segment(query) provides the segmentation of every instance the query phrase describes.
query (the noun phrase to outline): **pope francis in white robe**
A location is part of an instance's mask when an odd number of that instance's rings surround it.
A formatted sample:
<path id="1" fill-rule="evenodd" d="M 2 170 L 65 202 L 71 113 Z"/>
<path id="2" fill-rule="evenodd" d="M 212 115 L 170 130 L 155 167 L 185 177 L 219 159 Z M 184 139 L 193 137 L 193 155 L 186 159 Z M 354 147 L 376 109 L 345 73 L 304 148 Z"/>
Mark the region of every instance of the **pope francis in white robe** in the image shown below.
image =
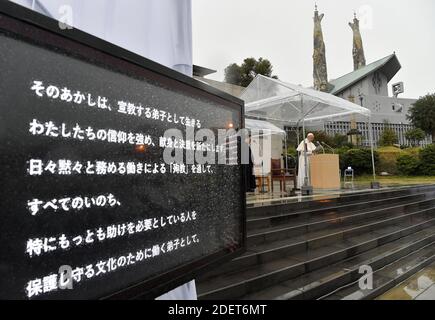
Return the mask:
<path id="1" fill-rule="evenodd" d="M 307 147 L 307 166 L 308 178 L 309 176 L 309 172 L 310 172 L 309 168 L 310 158 L 313 154 L 316 149 L 316 147 L 312 141 L 314 141 L 314 134 L 310 133 L 309 132 L 306 139 L 300 143 L 297 149 L 299 153 L 298 173 L 297 186 L 299 190 L 304 184 L 305 176 L 305 157 L 304 152 L 305 148 L 304 144 L 306 143 Z"/>

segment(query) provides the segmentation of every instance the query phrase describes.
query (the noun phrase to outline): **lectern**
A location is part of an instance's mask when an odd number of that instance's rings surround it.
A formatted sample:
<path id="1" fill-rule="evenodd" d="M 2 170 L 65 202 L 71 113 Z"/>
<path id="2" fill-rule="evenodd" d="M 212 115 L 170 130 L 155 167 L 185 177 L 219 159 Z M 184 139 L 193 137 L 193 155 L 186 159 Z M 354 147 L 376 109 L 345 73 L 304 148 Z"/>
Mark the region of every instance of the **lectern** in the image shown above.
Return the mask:
<path id="1" fill-rule="evenodd" d="M 341 187 L 339 165 L 339 155 L 333 154 L 319 154 L 311 156 L 310 161 L 310 170 L 311 184 L 314 189 L 340 189 Z"/>

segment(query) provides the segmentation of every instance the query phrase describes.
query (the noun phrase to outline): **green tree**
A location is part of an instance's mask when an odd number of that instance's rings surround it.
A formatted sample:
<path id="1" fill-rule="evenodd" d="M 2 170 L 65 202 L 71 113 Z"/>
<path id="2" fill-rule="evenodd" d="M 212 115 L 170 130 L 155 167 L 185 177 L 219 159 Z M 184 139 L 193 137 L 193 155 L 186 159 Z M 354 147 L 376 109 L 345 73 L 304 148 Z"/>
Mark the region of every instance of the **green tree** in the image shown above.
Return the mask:
<path id="1" fill-rule="evenodd" d="M 257 60 L 251 57 L 244 60 L 244 62 L 240 65 L 234 63 L 229 65 L 225 70 L 225 82 L 241 86 L 246 87 L 250 84 L 257 74 L 259 74 L 276 79 L 278 79 L 277 75 L 272 77 L 273 67 L 269 60 L 261 57 Z"/>
<path id="2" fill-rule="evenodd" d="M 234 63 L 232 64 L 230 64 L 225 70 L 225 81 L 228 83 L 239 85 L 240 85 L 241 81 L 241 68 L 238 64 Z"/>
<path id="3" fill-rule="evenodd" d="M 344 135 L 336 133 L 333 138 L 333 147 L 340 148 L 344 146 L 349 145 L 348 139 L 347 135 Z"/>
<path id="4" fill-rule="evenodd" d="M 414 176 L 419 174 L 420 173 L 419 169 L 420 165 L 420 162 L 418 156 L 406 154 L 402 154 L 404 155 L 400 155 L 397 159 L 397 164 L 396 162 L 398 172 L 402 175 L 409 176 Z"/>
<path id="5" fill-rule="evenodd" d="M 332 144 L 333 146 L 333 138 L 324 131 L 307 131 L 307 133 L 309 132 L 313 133 L 315 137 L 315 141 L 318 142 L 323 142 L 331 146 Z"/>
<path id="6" fill-rule="evenodd" d="M 435 143 L 435 94 L 427 94 L 426 96 L 422 97 L 415 102 L 411 107 L 407 116 L 408 118 L 414 126 L 422 129 L 428 134 L 432 134 L 432 142 Z"/>
<path id="7" fill-rule="evenodd" d="M 420 154 L 421 172 L 424 175 L 431 176 L 435 176 L 435 144 L 432 144 L 421 150 Z"/>
<path id="8" fill-rule="evenodd" d="M 368 174 L 372 173 L 372 162 L 371 149 L 361 148 L 348 149 L 346 146 L 337 150 L 337 151 L 340 156 L 340 166 L 341 170 L 345 170 L 349 166 L 355 170 L 356 175 Z M 375 165 L 377 168 L 379 161 L 379 154 L 375 150 L 374 155 L 375 161 Z"/>
<path id="9" fill-rule="evenodd" d="M 379 144 L 382 146 L 391 146 L 397 143 L 398 141 L 397 135 L 393 129 L 386 127 L 388 128 L 385 128 L 380 137 Z"/>
<path id="10" fill-rule="evenodd" d="M 409 140 L 412 146 L 418 146 L 421 141 L 425 139 L 426 135 L 426 134 L 422 129 L 418 128 L 414 128 L 406 132 L 405 136 L 407 140 Z"/>

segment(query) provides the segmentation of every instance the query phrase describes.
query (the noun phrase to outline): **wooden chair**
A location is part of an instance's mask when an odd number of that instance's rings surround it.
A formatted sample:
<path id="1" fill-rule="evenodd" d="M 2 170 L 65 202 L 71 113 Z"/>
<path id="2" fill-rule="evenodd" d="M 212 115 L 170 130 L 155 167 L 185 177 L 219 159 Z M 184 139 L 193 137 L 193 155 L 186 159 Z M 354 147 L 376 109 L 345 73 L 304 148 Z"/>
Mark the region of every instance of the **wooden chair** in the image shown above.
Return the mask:
<path id="1" fill-rule="evenodd" d="M 279 181 L 280 183 L 280 190 L 281 192 L 286 190 L 286 180 L 288 180 L 293 181 L 294 187 L 294 191 L 297 187 L 296 169 L 288 169 L 282 168 L 281 163 L 281 159 L 271 159 L 271 175 L 272 193 L 274 189 L 274 181 Z"/>
<path id="2" fill-rule="evenodd" d="M 267 192 L 270 193 L 271 189 L 270 181 L 270 177 L 268 175 L 266 176 L 256 176 L 256 186 L 260 192 L 263 191 L 263 188 L 266 184 L 267 188 Z"/>

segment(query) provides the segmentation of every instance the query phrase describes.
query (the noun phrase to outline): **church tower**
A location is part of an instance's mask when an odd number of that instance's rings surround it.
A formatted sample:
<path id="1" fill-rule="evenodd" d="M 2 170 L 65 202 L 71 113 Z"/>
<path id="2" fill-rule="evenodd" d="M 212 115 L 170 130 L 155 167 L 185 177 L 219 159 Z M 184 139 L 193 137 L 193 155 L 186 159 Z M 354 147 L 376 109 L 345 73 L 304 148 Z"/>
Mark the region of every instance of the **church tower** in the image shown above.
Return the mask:
<path id="1" fill-rule="evenodd" d="M 354 70 L 357 70 L 366 65 L 366 62 L 364 52 L 362 39 L 359 26 L 359 21 L 356 16 L 356 13 L 354 13 L 354 18 L 353 23 L 349 23 L 349 25 L 353 31 L 353 54 L 354 66 Z"/>
<path id="2" fill-rule="evenodd" d="M 328 80 L 326 59 L 325 46 L 322 29 L 321 22 L 325 14 L 319 14 L 316 4 L 314 15 L 314 44 L 313 63 L 313 67 L 314 89 L 321 91 L 327 91 L 329 86 L 328 85 Z"/>

